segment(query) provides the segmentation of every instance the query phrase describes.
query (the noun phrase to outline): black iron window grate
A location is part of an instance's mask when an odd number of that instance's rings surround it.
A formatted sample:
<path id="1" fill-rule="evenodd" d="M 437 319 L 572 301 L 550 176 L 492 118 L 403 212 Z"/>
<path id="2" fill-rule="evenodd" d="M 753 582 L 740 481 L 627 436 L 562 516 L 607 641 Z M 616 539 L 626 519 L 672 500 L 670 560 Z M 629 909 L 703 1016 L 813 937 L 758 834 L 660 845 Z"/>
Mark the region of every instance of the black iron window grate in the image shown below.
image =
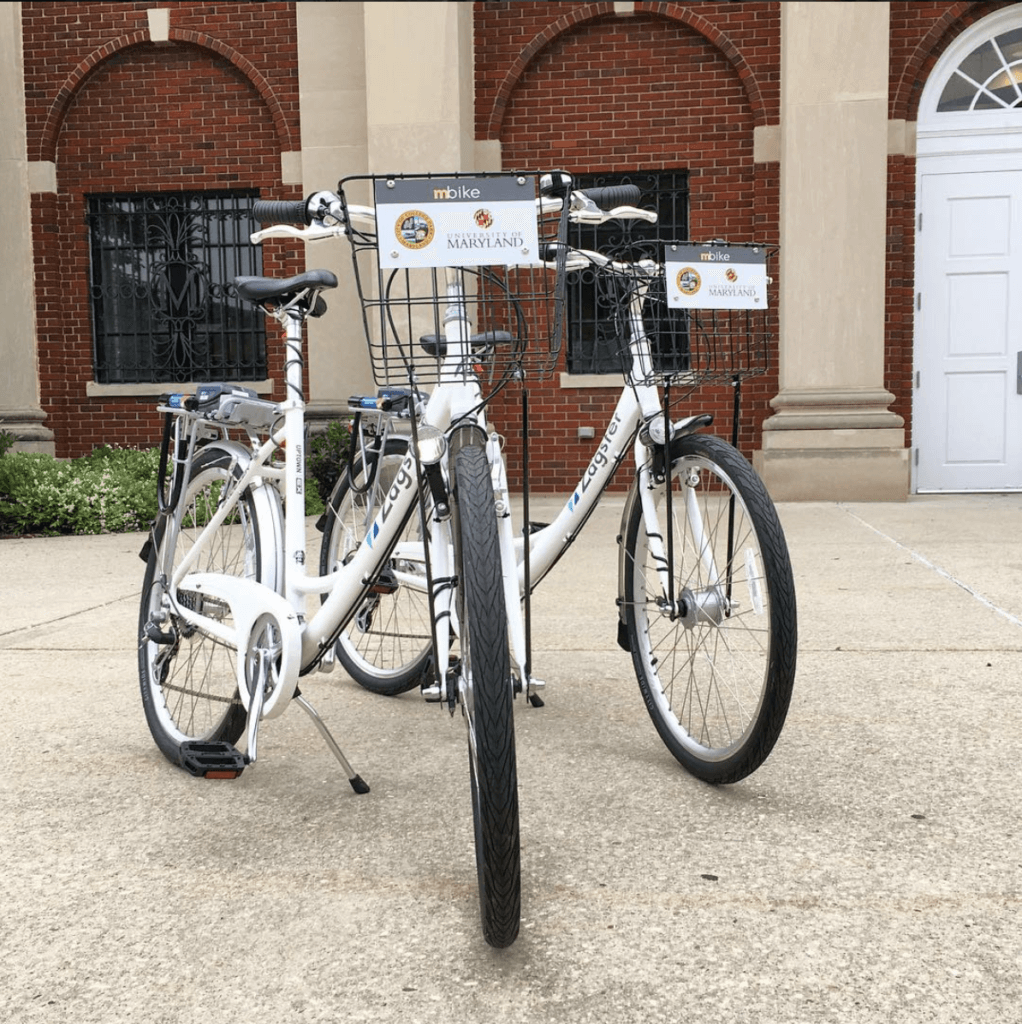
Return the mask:
<path id="1" fill-rule="evenodd" d="M 664 241 L 680 241 L 688 239 L 688 172 L 683 170 L 575 175 L 576 187 L 584 188 L 634 183 L 642 192 L 638 206 L 658 212 L 657 224 L 636 220 L 611 221 L 601 225 L 574 225 L 569 227 L 569 244 L 625 261 L 647 258 L 662 261 Z M 568 317 L 567 371 L 574 374 L 619 374 L 626 368 L 627 324 L 623 302 L 625 282 L 588 270 L 569 274 L 566 293 Z M 658 366 L 666 373 L 682 373 L 688 369 L 688 322 L 682 311 L 669 310 L 651 294 L 648 308 L 658 310 L 655 331 Z"/>
<path id="2" fill-rule="evenodd" d="M 262 274 L 261 250 L 248 241 L 252 226 L 249 210 L 258 193 L 251 190 L 90 195 L 86 197 L 91 260 L 90 285 L 96 382 L 105 384 L 225 380 L 263 380 L 267 374 L 264 320 L 262 312 L 237 298 L 231 283 L 235 276 Z"/>

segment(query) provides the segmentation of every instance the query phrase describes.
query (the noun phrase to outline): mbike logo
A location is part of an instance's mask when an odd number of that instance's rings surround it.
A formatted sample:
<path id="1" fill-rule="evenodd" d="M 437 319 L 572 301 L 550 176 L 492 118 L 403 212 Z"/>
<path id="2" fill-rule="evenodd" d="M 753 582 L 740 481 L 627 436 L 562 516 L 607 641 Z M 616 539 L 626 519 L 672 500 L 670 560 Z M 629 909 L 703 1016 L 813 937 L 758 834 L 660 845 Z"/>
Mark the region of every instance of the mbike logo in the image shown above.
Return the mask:
<path id="1" fill-rule="evenodd" d="M 433 188 L 433 198 L 437 200 L 478 200 L 481 196 L 481 192 L 479 188 L 463 185 L 456 185 L 443 188 Z"/>

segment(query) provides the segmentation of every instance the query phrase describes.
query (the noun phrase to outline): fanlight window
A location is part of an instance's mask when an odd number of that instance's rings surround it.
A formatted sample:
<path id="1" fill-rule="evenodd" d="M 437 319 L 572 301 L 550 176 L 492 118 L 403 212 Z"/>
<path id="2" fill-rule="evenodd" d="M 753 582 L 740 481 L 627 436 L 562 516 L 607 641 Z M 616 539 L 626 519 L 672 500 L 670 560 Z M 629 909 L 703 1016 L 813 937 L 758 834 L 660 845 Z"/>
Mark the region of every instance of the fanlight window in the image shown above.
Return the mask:
<path id="1" fill-rule="evenodd" d="M 955 70 L 945 86 L 937 106 L 937 112 L 953 112 L 995 110 L 1022 106 L 1022 28 L 1015 28 L 984 42 L 970 53 Z"/>

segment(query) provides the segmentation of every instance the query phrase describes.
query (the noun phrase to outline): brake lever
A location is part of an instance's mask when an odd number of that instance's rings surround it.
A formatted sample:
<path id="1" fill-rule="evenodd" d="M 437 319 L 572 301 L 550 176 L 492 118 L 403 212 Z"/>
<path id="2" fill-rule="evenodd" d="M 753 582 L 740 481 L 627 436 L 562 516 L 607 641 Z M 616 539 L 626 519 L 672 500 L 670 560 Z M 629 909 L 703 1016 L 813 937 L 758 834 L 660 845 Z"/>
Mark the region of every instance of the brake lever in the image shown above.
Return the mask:
<path id="1" fill-rule="evenodd" d="M 590 207 L 573 210 L 569 213 L 569 218 L 573 223 L 596 224 L 601 224 L 614 219 L 638 219 L 653 223 L 657 222 L 658 216 L 655 211 L 643 210 L 628 206 L 621 206 L 609 211 L 603 211 L 594 205 Z"/>
<path id="2" fill-rule="evenodd" d="M 251 244 L 258 244 L 269 238 L 289 238 L 307 241 L 314 241 L 342 236 L 346 233 L 343 225 L 327 226 L 320 224 L 316 224 L 301 228 L 289 225 L 277 224 L 250 234 Z"/>

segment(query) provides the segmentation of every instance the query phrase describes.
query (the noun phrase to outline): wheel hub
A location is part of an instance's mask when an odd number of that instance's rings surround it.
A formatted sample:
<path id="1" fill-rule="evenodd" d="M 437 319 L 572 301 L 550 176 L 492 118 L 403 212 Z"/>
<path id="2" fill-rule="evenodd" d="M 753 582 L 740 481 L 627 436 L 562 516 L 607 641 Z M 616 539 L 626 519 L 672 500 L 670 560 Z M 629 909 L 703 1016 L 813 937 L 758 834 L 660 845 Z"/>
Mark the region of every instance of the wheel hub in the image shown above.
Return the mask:
<path id="1" fill-rule="evenodd" d="M 673 605 L 664 598 L 658 603 L 661 614 L 673 621 L 680 620 L 686 629 L 693 629 L 700 624 L 719 626 L 730 614 L 731 606 L 720 587 L 711 587 L 696 589 L 685 587 Z"/>

